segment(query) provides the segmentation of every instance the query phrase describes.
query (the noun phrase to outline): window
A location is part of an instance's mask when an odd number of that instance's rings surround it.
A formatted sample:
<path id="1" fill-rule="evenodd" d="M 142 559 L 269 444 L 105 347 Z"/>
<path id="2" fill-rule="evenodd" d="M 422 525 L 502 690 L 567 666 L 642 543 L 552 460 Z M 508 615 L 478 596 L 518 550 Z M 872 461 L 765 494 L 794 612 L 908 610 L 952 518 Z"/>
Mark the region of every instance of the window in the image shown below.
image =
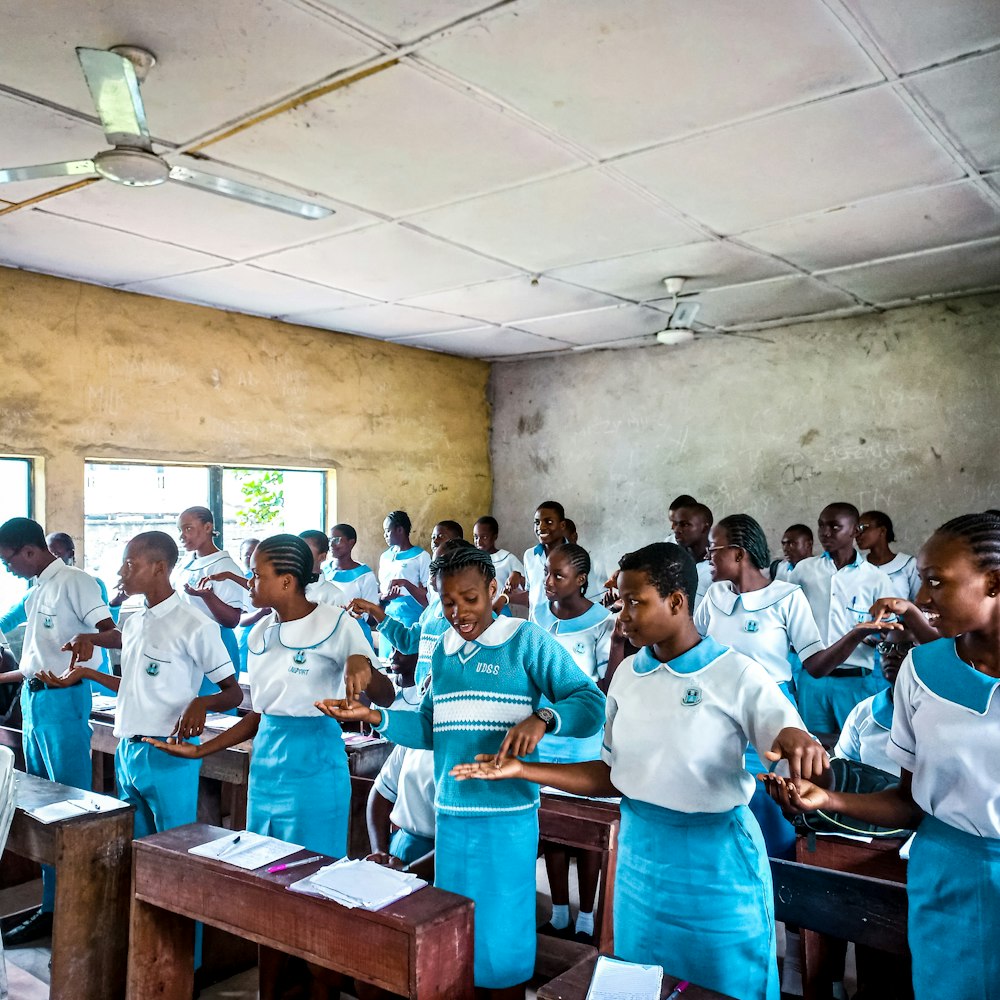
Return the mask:
<path id="1" fill-rule="evenodd" d="M 222 531 L 217 543 L 238 561 L 240 547 L 244 538 L 266 536 L 286 531 L 296 533 L 309 528 L 327 529 L 328 474 L 321 470 L 297 470 L 264 468 L 97 462 L 86 463 L 84 504 L 86 568 L 114 588 L 125 544 L 138 532 L 161 529 L 177 539 L 176 521 L 181 511 L 192 506 L 205 506 L 212 510 L 216 526 Z"/>
<path id="2" fill-rule="evenodd" d="M 13 517 L 31 517 L 33 512 L 33 468 L 31 459 L 2 457 L 0 461 L 0 524 Z M 21 600 L 27 588 L 27 581 L 15 577 L 0 565 L 0 614 L 4 614 L 10 607 Z"/>

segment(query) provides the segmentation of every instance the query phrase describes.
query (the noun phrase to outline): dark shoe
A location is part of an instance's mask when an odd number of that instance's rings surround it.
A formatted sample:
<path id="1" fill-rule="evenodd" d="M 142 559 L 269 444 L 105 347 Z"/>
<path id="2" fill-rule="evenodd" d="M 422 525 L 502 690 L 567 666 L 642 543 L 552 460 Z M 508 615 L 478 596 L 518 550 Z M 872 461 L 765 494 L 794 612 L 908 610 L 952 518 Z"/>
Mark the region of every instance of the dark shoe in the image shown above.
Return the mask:
<path id="1" fill-rule="evenodd" d="M 39 908 L 22 922 L 3 935 L 3 940 L 5 947 L 12 947 L 28 943 L 38 939 L 50 936 L 52 932 L 53 916 L 51 912 L 44 912 Z"/>
<path id="2" fill-rule="evenodd" d="M 595 946 L 595 939 L 593 935 L 580 931 L 575 931 L 572 938 L 575 942 L 591 946 Z"/>
<path id="3" fill-rule="evenodd" d="M 554 928 L 550 921 L 539 927 L 537 933 L 565 940 L 572 940 L 573 934 L 573 929 L 571 924 L 564 928 L 560 929 Z"/>

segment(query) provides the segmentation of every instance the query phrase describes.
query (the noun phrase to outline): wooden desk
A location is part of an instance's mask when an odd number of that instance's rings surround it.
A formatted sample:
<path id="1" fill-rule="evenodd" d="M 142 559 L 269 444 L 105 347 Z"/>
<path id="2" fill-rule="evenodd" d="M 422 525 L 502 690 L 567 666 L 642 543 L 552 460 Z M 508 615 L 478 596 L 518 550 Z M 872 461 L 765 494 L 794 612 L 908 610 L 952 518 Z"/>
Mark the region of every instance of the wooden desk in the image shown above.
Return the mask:
<path id="1" fill-rule="evenodd" d="M 464 1000 L 473 996 L 473 903 L 464 898 L 429 886 L 377 912 L 344 908 L 334 902 L 287 891 L 285 887 L 321 866 L 322 862 L 281 873 L 247 872 L 221 862 L 189 854 L 187 849 L 227 833 L 222 829 L 194 823 L 133 843 L 133 897 L 130 928 L 127 998 L 145 1000 L 151 997 L 183 998 L 191 995 L 193 976 L 193 925 L 196 920 L 416 1000 Z"/>
<path id="2" fill-rule="evenodd" d="M 906 884 L 907 863 L 899 857 L 899 849 L 905 841 L 901 838 L 875 838 L 870 844 L 835 836 L 812 836 L 801 834 L 796 839 L 796 861 L 802 864 L 855 874 L 897 883 Z"/>
<path id="3" fill-rule="evenodd" d="M 557 978 L 539 988 L 536 995 L 539 1000 L 585 1000 L 597 958 L 588 958 Z M 683 993 L 683 1000 L 731 1000 L 729 996 L 692 984 Z M 662 981 L 660 996 L 662 1000 L 668 997 L 680 980 L 665 972 Z"/>
<path id="4" fill-rule="evenodd" d="M 595 916 L 595 940 L 599 953 L 611 955 L 614 951 L 613 906 L 618 840 L 620 825 L 620 809 L 618 804 L 543 792 L 538 816 L 540 840 L 567 846 L 599 852 L 602 856 L 598 899 Z"/>
<path id="5" fill-rule="evenodd" d="M 17 806 L 7 843 L 8 851 L 55 867 L 57 878 L 52 940 L 51 1000 L 117 1000 L 124 995 L 129 905 L 129 878 L 134 808 L 109 799 L 107 812 L 90 813 L 44 825 L 25 810 L 79 796 L 80 791 L 36 776 L 17 773 Z"/>

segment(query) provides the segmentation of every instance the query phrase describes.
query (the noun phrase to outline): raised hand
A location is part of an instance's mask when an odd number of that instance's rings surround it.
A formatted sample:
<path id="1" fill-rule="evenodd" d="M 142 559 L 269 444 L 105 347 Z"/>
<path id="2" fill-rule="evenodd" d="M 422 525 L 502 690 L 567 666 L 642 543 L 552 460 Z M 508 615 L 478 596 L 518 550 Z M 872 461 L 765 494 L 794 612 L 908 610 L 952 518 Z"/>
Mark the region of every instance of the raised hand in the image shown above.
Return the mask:
<path id="1" fill-rule="evenodd" d="M 783 758 L 788 761 L 791 781 L 797 785 L 801 779 L 809 779 L 817 777 L 829 768 L 829 758 L 824 748 L 802 729 L 787 727 L 780 731 L 774 742 L 770 751 L 765 752 L 764 757 L 768 760 L 775 762 Z"/>
<path id="2" fill-rule="evenodd" d="M 315 707 L 324 714 L 341 722 L 360 722 L 372 725 L 378 725 L 382 720 L 382 713 L 350 699 L 327 699 L 313 703 Z"/>
<path id="3" fill-rule="evenodd" d="M 481 754 L 476 756 L 475 762 L 455 765 L 449 774 L 457 780 L 477 779 L 484 780 L 499 780 L 519 777 L 523 769 L 522 762 L 514 757 L 501 757 L 497 755 Z"/>

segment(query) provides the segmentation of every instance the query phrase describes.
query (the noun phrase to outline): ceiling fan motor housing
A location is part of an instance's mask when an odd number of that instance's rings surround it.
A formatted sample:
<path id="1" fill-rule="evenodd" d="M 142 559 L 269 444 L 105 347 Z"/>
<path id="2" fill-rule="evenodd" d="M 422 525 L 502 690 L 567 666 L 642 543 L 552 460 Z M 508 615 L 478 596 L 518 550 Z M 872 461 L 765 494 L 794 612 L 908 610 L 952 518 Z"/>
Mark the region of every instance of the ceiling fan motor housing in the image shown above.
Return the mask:
<path id="1" fill-rule="evenodd" d="M 152 186 L 164 183 L 169 177 L 169 165 L 158 156 L 145 150 L 121 147 L 100 152 L 94 156 L 94 165 L 97 172 L 107 179 L 126 186 L 139 187 Z"/>

